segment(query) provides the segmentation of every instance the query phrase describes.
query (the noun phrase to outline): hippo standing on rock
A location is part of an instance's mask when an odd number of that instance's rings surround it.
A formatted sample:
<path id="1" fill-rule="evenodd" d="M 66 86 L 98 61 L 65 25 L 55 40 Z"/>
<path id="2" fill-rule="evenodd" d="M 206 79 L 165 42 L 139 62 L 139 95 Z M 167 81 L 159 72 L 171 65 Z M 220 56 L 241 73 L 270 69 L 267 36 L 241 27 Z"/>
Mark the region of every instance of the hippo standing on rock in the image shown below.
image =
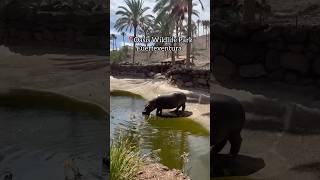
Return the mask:
<path id="1" fill-rule="evenodd" d="M 147 115 L 149 115 L 154 109 L 158 109 L 156 111 L 156 115 L 159 116 L 163 115 L 162 114 L 162 109 L 171 109 L 176 108 L 175 110 L 176 114 L 181 106 L 183 111 L 185 110 L 185 106 L 186 100 L 187 99 L 185 94 L 181 92 L 175 92 L 170 94 L 165 95 L 161 95 L 149 101 L 142 114 Z"/>
<path id="2" fill-rule="evenodd" d="M 218 94 L 214 94 L 211 100 L 210 106 L 211 112 L 211 118 L 213 123 L 212 126 L 212 134 L 210 143 L 212 148 L 211 151 L 214 157 L 216 155 L 224 148 L 228 140 L 231 145 L 230 154 L 232 157 L 236 157 L 238 155 L 242 141 L 241 134 L 240 134 L 245 122 L 245 112 L 240 102 L 234 98 L 224 95 Z"/>

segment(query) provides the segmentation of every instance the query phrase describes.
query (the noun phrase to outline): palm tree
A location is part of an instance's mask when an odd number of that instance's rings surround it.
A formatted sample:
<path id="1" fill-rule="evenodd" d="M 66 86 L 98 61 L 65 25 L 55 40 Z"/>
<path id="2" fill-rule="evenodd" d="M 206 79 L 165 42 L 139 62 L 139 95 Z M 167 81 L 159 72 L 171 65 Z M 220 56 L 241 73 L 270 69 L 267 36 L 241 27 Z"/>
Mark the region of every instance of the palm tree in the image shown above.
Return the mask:
<path id="1" fill-rule="evenodd" d="M 115 34 L 111 34 L 110 39 L 111 40 L 112 40 L 113 51 L 114 49 L 115 51 L 115 41 L 116 35 Z"/>
<path id="2" fill-rule="evenodd" d="M 121 32 L 121 34 L 123 38 L 123 46 L 125 46 L 125 40 L 124 40 L 126 33 L 125 32 Z"/>
<path id="3" fill-rule="evenodd" d="M 199 18 L 197 21 L 198 32 L 198 36 L 200 36 L 199 33 L 199 29 L 201 21 Z"/>
<path id="4" fill-rule="evenodd" d="M 192 0 L 156 0 L 157 2 L 153 10 L 154 12 L 158 12 L 158 17 L 161 17 L 168 13 L 170 13 L 169 20 L 168 18 L 168 23 L 172 24 L 169 26 L 171 27 L 175 27 L 176 35 L 177 38 L 178 36 L 179 29 L 180 23 L 180 21 L 185 19 L 184 18 L 185 12 L 189 11 L 188 10 L 187 6 L 188 6 L 189 1 L 191 1 L 191 5 L 196 5 L 192 3 Z M 191 8 L 190 13 L 195 15 L 198 16 L 198 12 L 196 10 L 192 10 Z M 174 65 L 174 56 L 172 56 L 172 61 Z M 187 64 L 190 59 L 187 58 Z M 178 42 L 176 46 L 180 46 Z M 179 56 L 177 51 L 177 57 Z M 201 1 L 199 0 L 201 4 L 202 5 Z M 192 15 L 188 16 L 191 17 L 191 16 Z M 191 36 L 192 35 L 188 36 L 191 37 Z"/>
<path id="5" fill-rule="evenodd" d="M 124 0 L 127 7 L 121 6 L 118 7 L 120 10 L 116 12 L 116 15 L 120 15 L 122 17 L 118 18 L 114 27 L 119 31 L 121 31 L 125 28 L 127 30 L 131 31 L 133 28 L 134 34 L 133 38 L 135 38 L 137 34 L 137 29 L 140 25 L 141 24 L 141 20 L 147 17 L 150 17 L 150 15 L 144 15 L 144 13 L 150 8 L 148 7 L 143 7 L 143 1 L 141 0 Z M 133 43 L 133 55 L 132 60 L 134 64 L 135 58 L 135 46 L 136 44 L 134 40 Z"/>
<path id="6" fill-rule="evenodd" d="M 117 36 L 114 36 L 115 49 L 116 51 L 117 49 L 117 44 L 116 39 L 117 41 Z"/>
<path id="7" fill-rule="evenodd" d="M 203 26 L 206 32 L 205 31 L 206 39 L 206 47 L 207 49 L 208 39 L 208 29 L 210 25 L 210 21 L 208 20 L 203 20 L 202 23 Z"/>

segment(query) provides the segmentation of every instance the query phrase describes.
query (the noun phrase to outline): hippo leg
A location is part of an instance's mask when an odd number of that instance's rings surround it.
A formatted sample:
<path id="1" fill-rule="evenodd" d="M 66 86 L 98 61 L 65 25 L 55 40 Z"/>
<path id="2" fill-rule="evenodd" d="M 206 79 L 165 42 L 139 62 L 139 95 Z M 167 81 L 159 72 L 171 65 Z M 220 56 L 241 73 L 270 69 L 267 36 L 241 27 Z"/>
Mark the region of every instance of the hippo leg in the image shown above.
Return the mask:
<path id="1" fill-rule="evenodd" d="M 161 116 L 162 114 L 162 109 L 161 108 L 157 108 L 156 114 L 157 116 Z"/>
<path id="2" fill-rule="evenodd" d="M 185 102 L 182 106 L 182 110 L 184 113 L 185 109 Z"/>
<path id="3" fill-rule="evenodd" d="M 229 141 L 231 145 L 230 154 L 233 155 L 231 156 L 235 158 L 238 154 L 241 146 L 242 139 L 239 131 L 238 131 L 236 132 L 235 132 L 229 136 Z"/>
<path id="4" fill-rule="evenodd" d="M 224 140 L 213 147 L 212 150 L 213 154 L 216 155 L 217 154 L 223 149 L 227 142 L 227 139 Z"/>
<path id="5" fill-rule="evenodd" d="M 179 110 L 181 106 L 179 106 L 175 109 L 175 113 L 178 113 L 178 109 Z"/>

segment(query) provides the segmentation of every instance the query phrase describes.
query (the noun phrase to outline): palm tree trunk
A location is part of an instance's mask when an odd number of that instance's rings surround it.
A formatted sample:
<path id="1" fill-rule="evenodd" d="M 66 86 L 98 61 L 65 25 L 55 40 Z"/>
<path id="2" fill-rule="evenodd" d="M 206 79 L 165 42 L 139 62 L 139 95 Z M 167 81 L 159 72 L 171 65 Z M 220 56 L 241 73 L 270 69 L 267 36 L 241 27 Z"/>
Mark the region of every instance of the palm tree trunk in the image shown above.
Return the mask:
<path id="1" fill-rule="evenodd" d="M 112 40 L 113 52 L 114 50 L 114 39 L 112 39 Z"/>
<path id="2" fill-rule="evenodd" d="M 134 26 L 134 32 L 133 45 L 133 54 L 132 61 L 134 65 L 135 59 L 135 48 L 136 44 L 134 40 L 134 39 L 136 36 L 136 34 L 137 26 Z"/>
<path id="3" fill-rule="evenodd" d="M 192 10 L 192 0 L 188 0 L 188 21 L 187 36 L 189 39 L 191 36 L 191 32 L 192 26 L 191 22 Z M 191 48 L 191 44 L 189 43 L 187 43 L 187 47 L 186 62 L 186 67 L 189 68 L 190 68 L 190 58 Z"/>
<path id="4" fill-rule="evenodd" d="M 173 51 L 172 50 L 171 55 L 172 65 L 176 64 L 175 63 L 175 52 Z M 174 46 L 174 42 L 172 42 L 171 45 Z"/>
<path id="5" fill-rule="evenodd" d="M 176 38 L 178 38 L 178 34 L 179 26 L 178 28 L 179 24 L 178 25 L 179 21 L 177 19 L 176 24 Z M 176 54 L 176 58 L 179 58 L 179 51 L 177 51 Z M 177 43 L 177 48 L 179 46 L 179 42 L 177 41 L 176 45 Z"/>
<path id="6" fill-rule="evenodd" d="M 124 45 L 122 46 L 125 46 L 124 35 L 123 36 L 123 43 Z"/>
<path id="7" fill-rule="evenodd" d="M 206 24 L 206 50 L 208 47 L 208 33 L 207 28 L 208 28 Z"/>

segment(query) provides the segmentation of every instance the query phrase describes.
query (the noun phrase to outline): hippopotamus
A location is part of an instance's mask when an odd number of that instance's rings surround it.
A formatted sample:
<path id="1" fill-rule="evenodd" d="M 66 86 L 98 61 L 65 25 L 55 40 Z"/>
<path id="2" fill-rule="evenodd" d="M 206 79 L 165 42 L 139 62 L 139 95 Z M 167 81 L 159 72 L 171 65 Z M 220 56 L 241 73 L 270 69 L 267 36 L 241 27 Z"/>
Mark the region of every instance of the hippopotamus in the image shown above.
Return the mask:
<path id="1" fill-rule="evenodd" d="M 149 101 L 144 110 L 141 114 L 148 115 L 155 109 L 156 109 L 156 114 L 157 116 L 161 116 L 162 114 L 162 109 L 171 109 L 176 108 L 175 110 L 176 114 L 181 106 L 183 111 L 185 110 L 185 106 L 186 100 L 187 99 L 185 94 L 181 92 L 176 92 L 169 94 L 165 95 L 161 95 Z"/>
<path id="2" fill-rule="evenodd" d="M 228 140 L 231 145 L 230 154 L 232 157 L 236 157 L 239 152 L 242 140 L 241 135 L 241 131 L 244 125 L 245 121 L 245 112 L 243 107 L 239 101 L 232 97 L 220 94 L 214 94 L 211 97 L 210 109 L 211 111 L 211 118 L 213 121 L 211 138 L 210 142 L 211 146 L 211 153 L 213 153 L 213 156 L 217 155 L 224 147 Z"/>

